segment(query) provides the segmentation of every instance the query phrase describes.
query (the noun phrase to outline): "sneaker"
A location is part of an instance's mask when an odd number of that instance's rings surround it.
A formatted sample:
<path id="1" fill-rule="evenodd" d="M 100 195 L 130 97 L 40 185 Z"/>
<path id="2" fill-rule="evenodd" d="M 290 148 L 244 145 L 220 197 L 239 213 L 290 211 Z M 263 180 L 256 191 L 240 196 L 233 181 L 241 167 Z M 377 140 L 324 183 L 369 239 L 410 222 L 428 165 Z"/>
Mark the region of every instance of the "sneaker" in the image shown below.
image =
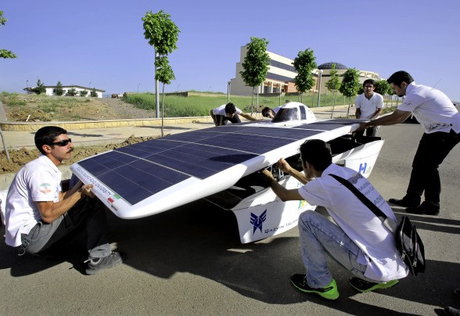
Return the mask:
<path id="1" fill-rule="evenodd" d="M 339 293 L 336 282 L 334 279 L 324 288 L 312 288 L 308 286 L 304 274 L 295 274 L 291 276 L 290 280 L 293 286 L 300 291 L 306 293 L 313 293 L 318 295 L 326 299 L 331 300 L 335 300 L 339 298 Z"/>
<path id="2" fill-rule="evenodd" d="M 399 280 L 393 280 L 385 282 L 379 283 L 375 283 L 363 280 L 359 278 L 355 277 L 354 277 L 349 280 L 350 285 L 359 292 L 364 293 L 370 292 L 379 289 L 384 289 L 392 287 L 398 283 L 399 283 Z"/>
<path id="3" fill-rule="evenodd" d="M 428 201 L 424 201 L 420 206 L 416 207 L 408 207 L 406 210 L 407 213 L 418 214 L 434 215 L 438 215 L 440 211 L 440 209 L 439 204 L 430 202 Z"/>
<path id="4" fill-rule="evenodd" d="M 389 203 L 399 206 L 404 207 L 418 207 L 420 204 L 420 197 L 416 196 L 415 197 L 411 195 L 407 195 L 400 199 L 389 198 Z"/>
<path id="5" fill-rule="evenodd" d="M 111 252 L 111 254 L 106 257 L 94 259 L 88 259 L 87 262 L 88 262 L 86 270 L 86 274 L 90 275 L 94 275 L 95 274 L 99 271 L 103 269 L 106 269 L 114 267 L 122 263 L 122 259 L 119 253 L 117 252 Z"/>

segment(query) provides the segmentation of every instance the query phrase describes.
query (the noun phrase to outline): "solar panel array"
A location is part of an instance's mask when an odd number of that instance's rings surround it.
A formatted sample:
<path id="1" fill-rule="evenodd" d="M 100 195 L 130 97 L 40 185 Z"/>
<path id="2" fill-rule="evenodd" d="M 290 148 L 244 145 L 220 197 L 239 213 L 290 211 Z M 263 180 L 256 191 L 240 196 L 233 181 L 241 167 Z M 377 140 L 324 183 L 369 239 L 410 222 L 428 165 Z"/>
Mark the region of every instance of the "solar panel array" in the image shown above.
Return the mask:
<path id="1" fill-rule="evenodd" d="M 216 127 L 177 134 L 124 147 L 82 161 L 77 163 L 130 203 L 134 204 L 190 177 L 204 179 L 228 168 L 287 144 L 329 130 L 345 125 L 350 125 L 353 121 L 344 121 L 337 120 L 303 125 L 291 128 L 255 127 L 238 124 Z"/>

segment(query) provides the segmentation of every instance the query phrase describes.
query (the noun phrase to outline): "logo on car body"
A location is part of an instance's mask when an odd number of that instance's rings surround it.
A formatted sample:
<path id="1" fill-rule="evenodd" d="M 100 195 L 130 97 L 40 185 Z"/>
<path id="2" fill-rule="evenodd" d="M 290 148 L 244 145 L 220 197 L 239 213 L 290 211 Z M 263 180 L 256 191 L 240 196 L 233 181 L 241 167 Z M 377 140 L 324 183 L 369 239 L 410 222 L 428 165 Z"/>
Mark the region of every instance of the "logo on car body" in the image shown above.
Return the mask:
<path id="1" fill-rule="evenodd" d="M 253 225 L 253 235 L 258 228 L 262 233 L 262 229 L 263 223 L 266 219 L 266 215 L 267 211 L 266 209 L 260 216 L 255 215 L 257 214 L 251 213 L 250 223 Z"/>

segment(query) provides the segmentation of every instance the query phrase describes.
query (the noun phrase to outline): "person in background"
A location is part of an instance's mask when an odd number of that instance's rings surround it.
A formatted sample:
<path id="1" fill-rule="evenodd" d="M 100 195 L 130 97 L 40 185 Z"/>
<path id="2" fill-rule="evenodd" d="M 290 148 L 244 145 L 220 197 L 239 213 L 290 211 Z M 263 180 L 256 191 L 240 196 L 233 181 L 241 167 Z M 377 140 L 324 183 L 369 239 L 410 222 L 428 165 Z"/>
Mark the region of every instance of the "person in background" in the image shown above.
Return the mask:
<path id="1" fill-rule="evenodd" d="M 441 185 L 438 168 L 449 153 L 460 142 L 460 114 L 449 98 L 442 92 L 434 88 L 417 84 L 409 73 L 405 71 L 398 71 L 391 75 L 387 80 L 398 97 L 405 96 L 404 100 L 393 113 L 361 124 L 358 130 L 362 130 L 382 125 L 391 125 L 403 122 L 412 114 L 423 127 L 425 131 L 420 141 L 412 163 L 412 171 L 405 196 L 401 199 L 389 199 L 390 203 L 400 206 L 405 207 L 407 212 L 417 214 L 439 215 L 440 209 L 440 201 Z M 421 195 L 424 194 L 425 200 L 421 203 Z"/>
<path id="2" fill-rule="evenodd" d="M 273 108 L 273 109 L 269 107 L 264 107 L 261 112 L 262 116 L 268 118 L 273 119 L 281 107 L 278 106 L 278 107 Z"/>
<path id="3" fill-rule="evenodd" d="M 358 95 L 355 101 L 356 111 L 355 115 L 357 119 L 364 119 L 368 120 L 377 118 L 381 114 L 384 103 L 383 96 L 378 93 L 374 92 L 375 88 L 375 81 L 371 79 L 368 79 L 363 82 L 363 87 L 364 91 L 362 94 Z M 365 130 L 366 136 L 370 136 L 372 137 L 376 136 L 377 127 L 370 127 Z M 364 136 L 364 130 L 363 130 L 356 133 L 357 136 Z"/>
<path id="4" fill-rule="evenodd" d="M 73 148 L 72 140 L 68 137 L 66 130 L 56 126 L 46 126 L 38 130 L 34 137 L 36 146 L 41 153 L 38 158 L 26 164 L 15 176 L 9 188 L 6 200 L 5 221 L 5 241 L 8 246 L 17 247 L 19 256 L 27 253 L 39 255 L 44 255 L 48 254 L 59 255 L 61 250 L 70 248 L 75 253 L 86 253 L 80 262 L 86 263 L 85 273 L 92 275 L 103 269 L 113 267 L 122 263 L 122 259 L 118 252 L 112 251 L 107 239 L 106 219 L 103 206 L 92 194 L 92 185 L 79 182 L 67 191 L 63 192 L 61 186 L 61 173 L 57 167 L 64 160 L 71 159 Z M 81 248 L 72 248 L 74 244 L 85 244 Z"/>
<path id="5" fill-rule="evenodd" d="M 334 300 L 340 297 L 336 282 L 328 268 L 328 255 L 334 259 L 354 275 L 348 283 L 359 292 L 365 292 L 392 287 L 408 275 L 408 268 L 402 260 L 396 246 L 394 236 L 377 216 L 351 191 L 331 175 L 336 175 L 347 180 L 369 199 L 375 203 L 390 220 L 397 221 L 393 211 L 368 180 L 354 170 L 333 164 L 331 151 L 329 145 L 320 139 L 306 141 L 300 148 L 300 156 L 303 173 L 293 168 L 283 159 L 278 160 L 278 168 L 305 184 L 298 189 L 287 189 L 279 184 L 268 170 L 262 171 L 276 195 L 283 201 L 294 200 L 304 200 L 311 204 L 325 207 L 334 222 L 314 211 L 303 212 L 299 217 L 299 235 L 301 247 L 301 255 L 307 274 L 295 274 L 291 276 L 291 282 L 295 288 L 304 293 L 313 293 L 327 299 Z"/>
<path id="6" fill-rule="evenodd" d="M 257 119 L 248 114 L 244 113 L 232 103 L 227 103 L 211 110 L 210 113 L 216 127 L 217 126 L 226 125 L 229 120 L 232 123 L 241 123 L 239 116 L 240 115 L 246 119 L 253 121 L 257 120 Z"/>

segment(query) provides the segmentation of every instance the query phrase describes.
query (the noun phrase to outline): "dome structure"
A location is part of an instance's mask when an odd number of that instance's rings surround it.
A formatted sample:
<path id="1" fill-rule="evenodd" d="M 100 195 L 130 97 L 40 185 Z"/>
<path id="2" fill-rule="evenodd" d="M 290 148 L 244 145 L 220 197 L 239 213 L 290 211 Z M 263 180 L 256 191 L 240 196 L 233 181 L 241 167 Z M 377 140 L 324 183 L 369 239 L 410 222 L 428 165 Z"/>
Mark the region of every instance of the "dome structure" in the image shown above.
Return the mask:
<path id="1" fill-rule="evenodd" d="M 318 69 L 328 70 L 332 69 L 332 65 L 335 64 L 337 70 L 342 69 L 346 70 L 348 67 L 340 63 L 334 62 L 326 62 L 328 63 L 324 63 L 318 66 Z"/>

